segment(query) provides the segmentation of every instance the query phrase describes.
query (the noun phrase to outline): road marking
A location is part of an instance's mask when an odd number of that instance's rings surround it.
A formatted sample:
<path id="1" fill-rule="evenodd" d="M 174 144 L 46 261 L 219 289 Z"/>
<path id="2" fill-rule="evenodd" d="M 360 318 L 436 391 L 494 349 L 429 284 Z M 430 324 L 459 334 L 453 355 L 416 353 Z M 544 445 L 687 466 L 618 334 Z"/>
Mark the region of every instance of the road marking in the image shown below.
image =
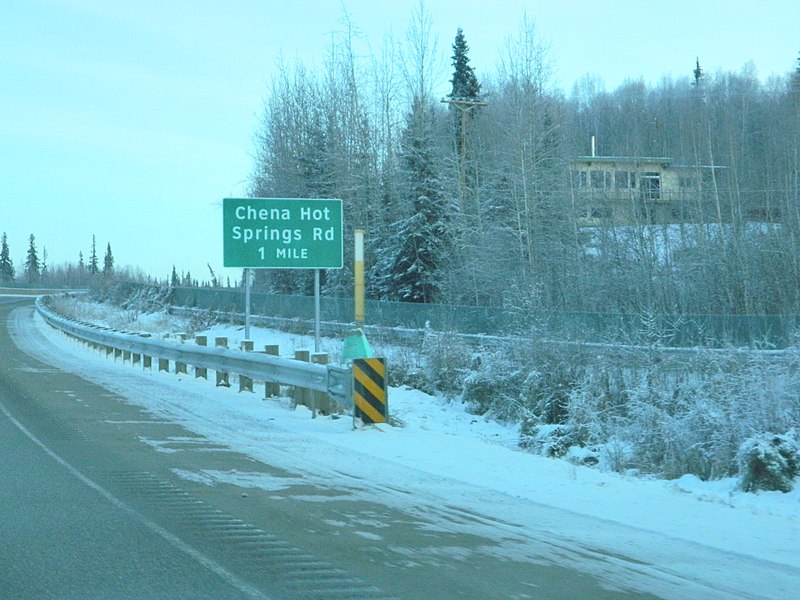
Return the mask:
<path id="1" fill-rule="evenodd" d="M 127 514 L 175 548 L 187 555 L 218 576 L 230 585 L 250 597 L 263 600 L 270 598 L 234 574 L 218 563 L 146 517 L 127 504 L 122 501 L 98 484 L 84 475 L 41 441 L 10 413 L 4 404 L 0 401 L 0 412 L 22 433 L 44 452 L 81 482 L 98 493 L 113 505 Z"/>

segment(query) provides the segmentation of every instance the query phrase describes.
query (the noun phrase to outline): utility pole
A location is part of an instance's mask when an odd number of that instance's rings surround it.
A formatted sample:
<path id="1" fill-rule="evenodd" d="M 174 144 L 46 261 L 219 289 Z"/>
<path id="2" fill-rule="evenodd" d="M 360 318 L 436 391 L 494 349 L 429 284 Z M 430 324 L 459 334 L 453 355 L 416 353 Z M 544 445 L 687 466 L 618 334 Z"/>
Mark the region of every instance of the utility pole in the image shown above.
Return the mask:
<path id="1" fill-rule="evenodd" d="M 460 162 L 460 182 L 462 191 L 466 183 L 465 171 L 466 149 L 467 142 L 466 123 L 467 114 L 472 110 L 478 107 L 485 107 L 488 103 L 472 98 L 451 98 L 441 100 L 442 103 L 446 103 L 457 108 L 461 111 L 460 118 L 460 142 L 459 146 Z"/>

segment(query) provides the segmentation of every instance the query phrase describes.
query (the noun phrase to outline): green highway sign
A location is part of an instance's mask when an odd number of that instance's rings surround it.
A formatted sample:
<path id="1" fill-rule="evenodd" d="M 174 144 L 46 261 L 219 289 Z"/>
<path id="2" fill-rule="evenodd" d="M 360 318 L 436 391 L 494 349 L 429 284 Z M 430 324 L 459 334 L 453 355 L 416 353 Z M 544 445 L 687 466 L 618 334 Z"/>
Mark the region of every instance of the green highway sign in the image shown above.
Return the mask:
<path id="1" fill-rule="evenodd" d="M 343 267 L 343 217 L 342 200 L 333 199 L 224 198 L 223 203 L 223 251 L 224 267 L 291 269 L 337 269 Z"/>

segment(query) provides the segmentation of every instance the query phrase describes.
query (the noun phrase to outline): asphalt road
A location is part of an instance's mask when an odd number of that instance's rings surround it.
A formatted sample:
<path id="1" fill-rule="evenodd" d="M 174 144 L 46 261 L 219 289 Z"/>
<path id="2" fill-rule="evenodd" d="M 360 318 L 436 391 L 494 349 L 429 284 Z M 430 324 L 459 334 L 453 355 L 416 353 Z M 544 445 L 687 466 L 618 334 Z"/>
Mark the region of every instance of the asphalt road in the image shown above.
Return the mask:
<path id="1" fill-rule="evenodd" d="M 154 417 L 107 389 L 20 352 L 8 333 L 12 321 L 33 318 L 32 299 L 0 298 L 0 598 L 214 598 L 481 599 L 648 598 L 652 596 L 609 590 L 594 578 L 556 565 L 480 552 L 480 548 L 492 542 L 484 538 L 438 531 L 399 509 L 372 502 L 337 498 L 337 489 L 293 485 L 292 494 L 330 498 L 328 502 L 292 502 L 267 491 L 240 488 L 232 484 L 210 486 L 180 478 L 176 472 L 210 469 L 260 473 L 277 479 L 299 477 L 202 438 L 177 424 Z M 336 522 L 354 514 L 381 523 L 381 538 L 344 534 Z M 146 442 L 154 437 L 182 441 L 179 448 L 157 448 Z M 413 549 L 425 547 L 425 558 Z"/>

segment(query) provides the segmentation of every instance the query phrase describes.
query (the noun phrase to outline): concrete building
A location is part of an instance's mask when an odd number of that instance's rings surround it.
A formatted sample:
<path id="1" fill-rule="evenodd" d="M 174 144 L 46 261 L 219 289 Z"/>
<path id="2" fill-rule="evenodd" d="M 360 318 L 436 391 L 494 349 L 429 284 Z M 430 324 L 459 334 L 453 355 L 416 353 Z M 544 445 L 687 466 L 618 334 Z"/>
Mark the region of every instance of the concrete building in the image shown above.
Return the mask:
<path id="1" fill-rule="evenodd" d="M 674 165 L 672 159 L 663 157 L 580 156 L 570 163 L 571 190 L 574 208 L 581 223 L 588 226 L 693 222 L 707 221 L 715 212 L 714 192 L 719 186 L 723 168 Z"/>

